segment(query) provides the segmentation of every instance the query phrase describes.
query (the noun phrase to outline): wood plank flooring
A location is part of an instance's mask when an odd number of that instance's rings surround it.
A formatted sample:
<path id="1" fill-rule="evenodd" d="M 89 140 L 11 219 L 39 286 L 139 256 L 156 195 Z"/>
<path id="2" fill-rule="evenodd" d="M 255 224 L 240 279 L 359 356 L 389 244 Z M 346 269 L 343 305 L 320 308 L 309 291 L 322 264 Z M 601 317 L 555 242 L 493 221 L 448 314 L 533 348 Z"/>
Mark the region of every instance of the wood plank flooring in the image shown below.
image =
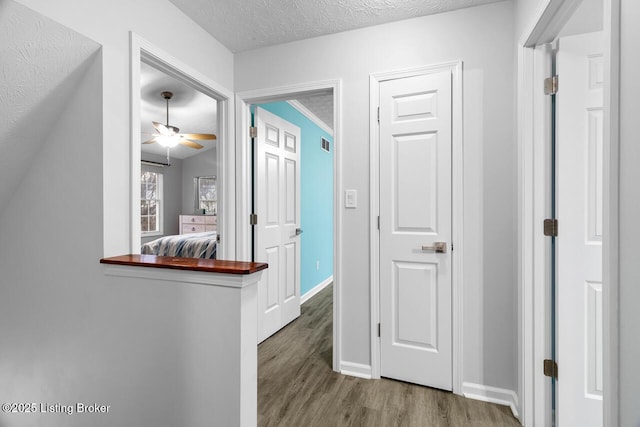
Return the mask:
<path id="1" fill-rule="evenodd" d="M 520 426 L 508 407 L 472 400 L 447 392 L 388 379 L 372 380 L 361 379 L 332 372 L 332 287 L 328 287 L 302 306 L 300 317 L 258 346 L 258 426 L 306 427 L 361 426 L 373 427 L 404 426 L 469 426 L 478 427 L 501 426 Z"/>

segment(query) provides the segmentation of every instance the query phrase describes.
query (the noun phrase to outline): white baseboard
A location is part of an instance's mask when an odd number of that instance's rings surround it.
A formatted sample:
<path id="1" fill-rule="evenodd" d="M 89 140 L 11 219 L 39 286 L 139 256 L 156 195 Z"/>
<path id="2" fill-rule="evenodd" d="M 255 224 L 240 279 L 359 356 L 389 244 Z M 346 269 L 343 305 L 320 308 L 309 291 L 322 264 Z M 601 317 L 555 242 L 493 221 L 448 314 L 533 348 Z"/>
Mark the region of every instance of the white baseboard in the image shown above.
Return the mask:
<path id="1" fill-rule="evenodd" d="M 301 296 L 300 301 L 300 305 L 304 304 L 306 302 L 314 296 L 325 288 L 333 283 L 333 275 L 331 275 L 331 276 L 320 283 L 310 290 L 305 293 L 305 294 Z"/>
<path id="2" fill-rule="evenodd" d="M 371 365 L 357 364 L 359 363 L 344 362 L 344 361 L 340 363 L 340 373 L 346 375 L 367 379 L 372 379 L 372 369 Z"/>
<path id="3" fill-rule="evenodd" d="M 517 394 L 511 390 L 478 384 L 470 383 L 463 383 L 462 393 L 465 397 L 478 400 L 502 405 L 509 406 L 514 416 L 519 419 L 519 400 Z"/>

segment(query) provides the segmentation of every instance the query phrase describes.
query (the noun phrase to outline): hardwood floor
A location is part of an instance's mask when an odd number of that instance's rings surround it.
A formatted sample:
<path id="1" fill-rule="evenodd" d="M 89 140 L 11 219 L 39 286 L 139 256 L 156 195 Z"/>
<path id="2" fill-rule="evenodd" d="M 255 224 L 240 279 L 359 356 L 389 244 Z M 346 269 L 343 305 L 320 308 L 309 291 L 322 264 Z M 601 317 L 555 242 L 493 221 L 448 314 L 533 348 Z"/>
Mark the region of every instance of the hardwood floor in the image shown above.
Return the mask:
<path id="1" fill-rule="evenodd" d="M 314 426 L 365 426 L 369 427 L 406 426 L 469 426 L 478 427 L 501 426 L 520 426 L 508 407 L 472 400 L 443 391 L 387 379 L 369 380 L 342 375 L 332 371 L 332 287 L 328 287 L 302 306 L 300 317 L 258 346 L 258 425 L 291 427 Z"/>

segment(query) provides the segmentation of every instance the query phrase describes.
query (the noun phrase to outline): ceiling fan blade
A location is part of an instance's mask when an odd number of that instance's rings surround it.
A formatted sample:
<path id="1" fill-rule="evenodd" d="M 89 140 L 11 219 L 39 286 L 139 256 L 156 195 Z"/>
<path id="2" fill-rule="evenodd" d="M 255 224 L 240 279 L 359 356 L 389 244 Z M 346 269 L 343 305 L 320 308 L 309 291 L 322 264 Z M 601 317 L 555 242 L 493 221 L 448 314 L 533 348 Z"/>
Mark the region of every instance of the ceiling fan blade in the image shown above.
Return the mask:
<path id="1" fill-rule="evenodd" d="M 152 121 L 154 122 L 152 122 L 155 129 L 161 134 L 165 135 L 169 135 L 170 133 L 169 129 L 163 124 L 158 122 Z"/>
<path id="2" fill-rule="evenodd" d="M 146 141 L 142 142 L 142 144 L 150 144 L 156 142 L 156 137 L 154 137 Z"/>
<path id="3" fill-rule="evenodd" d="M 192 148 L 199 149 L 203 148 L 204 146 L 195 142 L 191 141 L 187 139 L 181 138 L 180 143 L 181 144 Z"/>
<path id="4" fill-rule="evenodd" d="M 180 134 L 185 138 L 196 140 L 215 140 L 217 139 L 216 135 L 212 134 L 192 133 L 183 133 L 185 134 Z"/>

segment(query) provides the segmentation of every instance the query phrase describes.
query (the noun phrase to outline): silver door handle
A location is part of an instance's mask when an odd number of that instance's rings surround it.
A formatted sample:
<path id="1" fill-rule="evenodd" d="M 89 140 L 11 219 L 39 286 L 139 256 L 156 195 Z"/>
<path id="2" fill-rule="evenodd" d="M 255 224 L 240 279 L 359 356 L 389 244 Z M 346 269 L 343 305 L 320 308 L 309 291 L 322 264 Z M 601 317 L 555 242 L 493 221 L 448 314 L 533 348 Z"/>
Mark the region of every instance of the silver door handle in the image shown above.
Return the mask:
<path id="1" fill-rule="evenodd" d="M 433 246 L 427 246 L 423 245 L 422 248 L 423 251 L 432 250 L 436 252 L 437 253 L 446 253 L 447 251 L 447 246 L 446 242 L 434 242 Z"/>
<path id="2" fill-rule="evenodd" d="M 296 228 L 296 235 L 301 235 L 303 232 L 304 231 L 300 228 Z"/>

